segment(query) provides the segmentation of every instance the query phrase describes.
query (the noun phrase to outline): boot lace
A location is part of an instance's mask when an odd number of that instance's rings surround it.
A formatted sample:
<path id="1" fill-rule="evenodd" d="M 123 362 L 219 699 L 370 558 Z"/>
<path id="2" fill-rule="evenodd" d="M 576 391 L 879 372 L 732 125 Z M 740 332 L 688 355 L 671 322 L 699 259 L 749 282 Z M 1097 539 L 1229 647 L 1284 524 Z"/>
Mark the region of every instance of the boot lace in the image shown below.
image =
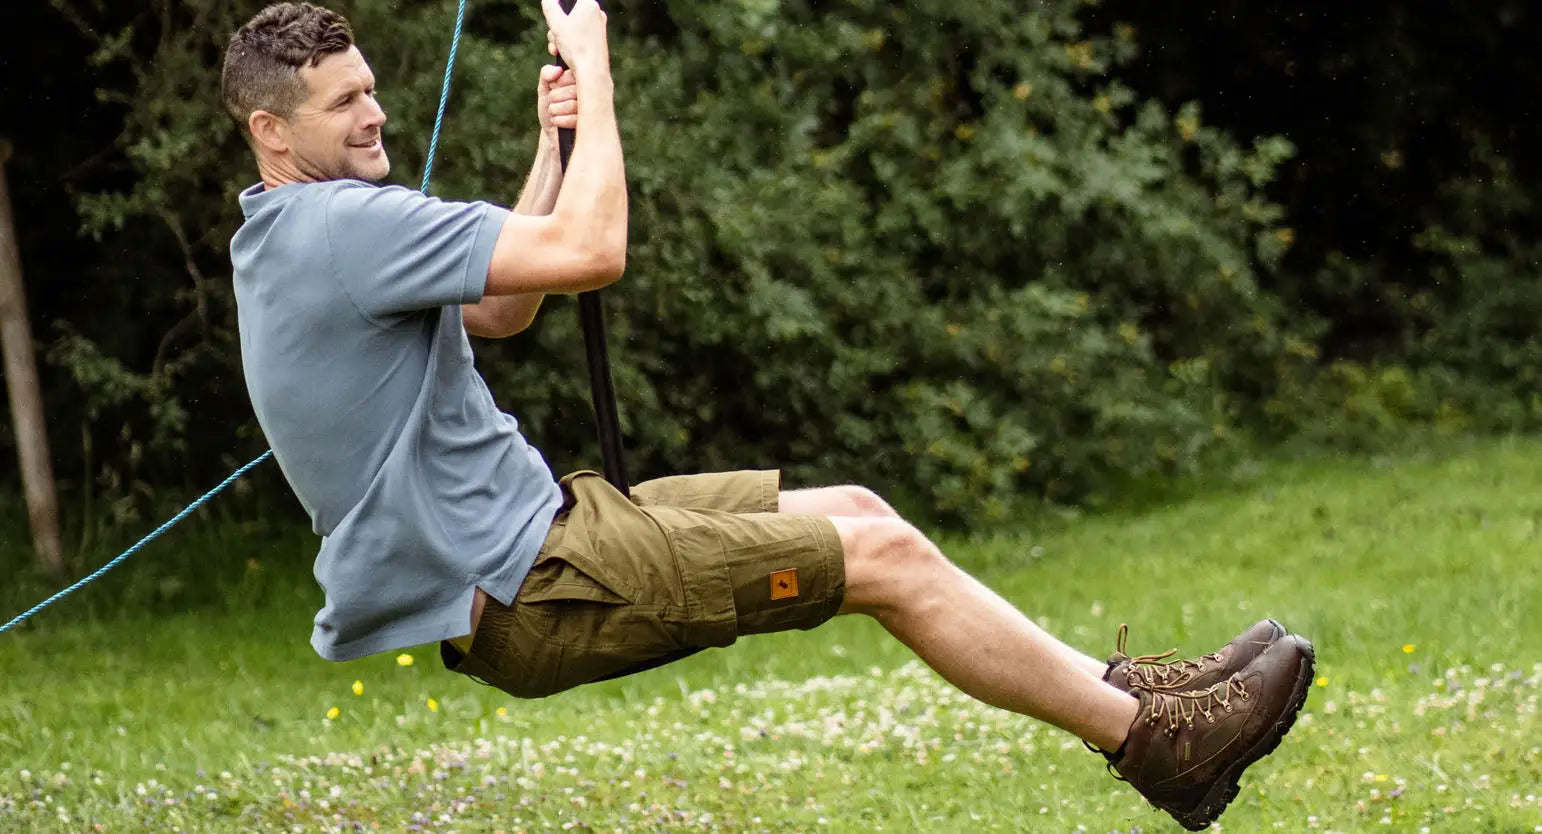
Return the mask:
<path id="1" fill-rule="evenodd" d="M 1175 736 L 1181 728 L 1193 729 L 1195 717 L 1201 717 L 1208 723 L 1214 723 L 1217 708 L 1229 714 L 1235 709 L 1233 697 L 1247 702 L 1252 697 L 1235 673 L 1231 678 L 1201 690 L 1182 692 L 1150 692 L 1150 701 L 1143 715 L 1137 716 L 1137 720 L 1154 726 L 1165 724 L 1159 728 L 1167 737 Z M 1118 781 L 1130 782 L 1113 767 L 1119 757 L 1085 743 L 1089 749 L 1105 755 L 1107 772 Z"/>
<path id="2" fill-rule="evenodd" d="M 1162 729 L 1171 737 L 1184 727 L 1192 730 L 1196 717 L 1202 717 L 1205 722 L 1214 723 L 1217 708 L 1229 714 L 1234 711 L 1233 697 L 1247 702 L 1251 696 L 1236 674 L 1225 681 L 1219 682 L 1205 689 L 1185 692 L 1152 692 L 1145 718 L 1148 724 L 1157 725 L 1165 721 L 1166 726 Z"/>
<path id="3" fill-rule="evenodd" d="M 1126 651 L 1128 631 L 1128 624 L 1121 624 L 1116 635 L 1116 656 L 1129 657 L 1129 666 L 1124 670 L 1130 683 L 1151 686 L 1170 686 L 1180 683 L 1205 672 L 1207 663 L 1221 664 L 1225 660 L 1218 651 L 1193 659 L 1180 659 L 1164 662 L 1168 658 L 1176 654 L 1176 648 L 1160 654 L 1152 654 L 1130 657 Z"/>

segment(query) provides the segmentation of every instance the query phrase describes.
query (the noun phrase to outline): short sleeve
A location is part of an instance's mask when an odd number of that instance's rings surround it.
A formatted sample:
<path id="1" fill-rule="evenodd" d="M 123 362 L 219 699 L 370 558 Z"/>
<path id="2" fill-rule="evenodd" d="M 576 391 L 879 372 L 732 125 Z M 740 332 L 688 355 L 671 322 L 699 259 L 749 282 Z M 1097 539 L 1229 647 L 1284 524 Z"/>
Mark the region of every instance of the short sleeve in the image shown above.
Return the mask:
<path id="1" fill-rule="evenodd" d="M 335 273 L 350 297 L 364 314 L 376 320 L 414 311 L 475 302 L 482 299 L 494 247 L 508 211 L 484 202 L 465 203 L 442 201 L 399 186 L 381 187 L 349 184 L 330 193 L 324 217 Z"/>

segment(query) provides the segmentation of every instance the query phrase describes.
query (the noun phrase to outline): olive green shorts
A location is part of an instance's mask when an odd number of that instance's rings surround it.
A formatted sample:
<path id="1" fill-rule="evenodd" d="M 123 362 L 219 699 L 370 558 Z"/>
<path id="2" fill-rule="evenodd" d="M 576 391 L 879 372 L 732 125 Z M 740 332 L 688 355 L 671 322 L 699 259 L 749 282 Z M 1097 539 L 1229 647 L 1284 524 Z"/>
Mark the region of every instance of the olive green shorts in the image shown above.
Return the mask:
<path id="1" fill-rule="evenodd" d="M 446 641 L 440 648 L 446 666 L 522 698 L 542 697 L 579 685 L 651 668 L 705 648 L 731 645 L 740 635 L 813 628 L 837 614 L 845 589 L 844 557 L 837 531 L 826 517 L 778 513 L 779 473 L 773 470 L 665 477 L 634 486 L 628 499 L 595 472 L 577 472 L 560 480 L 564 503 L 512 607 L 489 598 L 467 652 Z"/>

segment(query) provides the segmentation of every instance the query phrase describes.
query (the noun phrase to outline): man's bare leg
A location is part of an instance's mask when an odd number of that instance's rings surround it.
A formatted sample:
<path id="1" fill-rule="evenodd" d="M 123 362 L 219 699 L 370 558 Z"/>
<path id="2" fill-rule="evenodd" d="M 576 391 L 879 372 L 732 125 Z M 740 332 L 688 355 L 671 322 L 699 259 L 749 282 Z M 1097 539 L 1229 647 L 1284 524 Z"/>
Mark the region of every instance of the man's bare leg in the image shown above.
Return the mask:
<path id="1" fill-rule="evenodd" d="M 1078 652 L 1054 638 L 994 592 L 953 565 L 924 535 L 907 523 L 875 495 L 861 487 L 834 487 L 781 493 L 781 511 L 831 516 L 846 554 L 847 594 L 841 612 L 871 615 L 943 677 L 980 701 L 1052 723 L 1108 751 L 1119 747 L 1138 710 L 1138 701 L 1101 681 L 1106 665 Z"/>
<path id="2" fill-rule="evenodd" d="M 780 512 L 788 513 L 865 518 L 884 517 L 899 519 L 900 515 L 877 494 L 863 487 L 851 485 L 845 485 L 780 492 Z M 1063 658 L 1091 676 L 1101 680 L 1107 670 L 1107 664 L 1082 653 L 1035 626 L 1044 639 L 1050 642 Z"/>
<path id="3" fill-rule="evenodd" d="M 779 512 L 793 514 L 856 517 L 886 517 L 899 518 L 900 514 L 878 495 L 867 488 L 853 485 L 832 486 L 779 492 Z"/>

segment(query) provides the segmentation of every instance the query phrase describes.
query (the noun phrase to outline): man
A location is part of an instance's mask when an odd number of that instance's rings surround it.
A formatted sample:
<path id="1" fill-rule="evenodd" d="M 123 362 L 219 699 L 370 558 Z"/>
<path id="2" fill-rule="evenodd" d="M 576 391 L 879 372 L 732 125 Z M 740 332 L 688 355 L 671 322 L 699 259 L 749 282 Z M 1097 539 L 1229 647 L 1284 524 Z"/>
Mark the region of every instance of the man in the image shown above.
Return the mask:
<path id="1" fill-rule="evenodd" d="M 447 666 L 521 697 L 539 697 L 734 641 L 741 635 L 817 626 L 838 613 L 871 615 L 949 681 L 984 702 L 1052 723 L 1096 746 L 1119 775 L 1189 828 L 1204 828 L 1235 795 L 1241 770 L 1277 746 L 1305 698 L 1314 660 L 1310 644 L 1266 619 L 1211 656 L 1172 663 L 1124 654 L 1124 633 L 1107 665 L 1072 650 L 954 565 L 874 493 L 851 485 L 783 492 L 776 471 L 660 478 L 623 495 L 591 472 L 556 480 L 475 371 L 466 334 L 505 337 L 528 326 L 546 292 L 573 293 L 614 283 L 624 271 L 628 211 L 622 152 L 613 109 L 605 16 L 593 0 L 577 0 L 571 13 L 543 0 L 551 47 L 571 68 L 543 67 L 537 89 L 540 135 L 534 167 L 512 211 L 486 203 L 445 203 L 400 187 L 377 187 L 389 170 L 373 76 L 342 16 L 304 2 L 270 5 L 232 36 L 223 71 L 224 102 L 253 150 L 262 181 L 239 195 L 246 220 L 231 246 L 245 375 L 256 412 L 286 477 L 323 538 L 314 573 L 327 595 L 311 639 L 318 654 L 336 661 L 438 640 Z M 561 174 L 554 137 L 558 127 L 577 129 L 570 171 Z"/>

